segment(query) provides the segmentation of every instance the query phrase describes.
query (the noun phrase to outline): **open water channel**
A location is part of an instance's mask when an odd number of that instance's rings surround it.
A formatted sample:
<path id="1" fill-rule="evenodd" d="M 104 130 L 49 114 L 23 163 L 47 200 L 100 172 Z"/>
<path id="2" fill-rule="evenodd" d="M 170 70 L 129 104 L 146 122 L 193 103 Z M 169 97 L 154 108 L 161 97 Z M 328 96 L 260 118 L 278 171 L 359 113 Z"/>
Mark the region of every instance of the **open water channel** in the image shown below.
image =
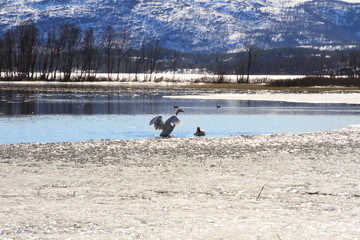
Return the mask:
<path id="1" fill-rule="evenodd" d="M 318 104 L 263 101 L 217 100 L 172 99 L 164 96 L 196 94 L 198 92 L 188 91 L 163 91 L 159 92 L 151 91 L 78 92 L 64 91 L 34 91 L 0 90 L 0 144 L 7 144 L 37 142 L 41 143 L 48 142 L 79 141 L 110 139 L 145 139 L 158 137 L 160 132 L 149 126 L 149 121 L 156 115 L 162 115 L 165 120 L 177 111 L 173 106 L 178 106 L 184 110 L 179 116 L 183 124 L 176 127 L 171 137 L 194 137 L 193 134 L 198 126 L 206 130 L 207 137 L 225 137 L 233 135 L 253 134 L 296 133 L 334 130 L 360 124 L 360 106 L 348 104 Z"/>

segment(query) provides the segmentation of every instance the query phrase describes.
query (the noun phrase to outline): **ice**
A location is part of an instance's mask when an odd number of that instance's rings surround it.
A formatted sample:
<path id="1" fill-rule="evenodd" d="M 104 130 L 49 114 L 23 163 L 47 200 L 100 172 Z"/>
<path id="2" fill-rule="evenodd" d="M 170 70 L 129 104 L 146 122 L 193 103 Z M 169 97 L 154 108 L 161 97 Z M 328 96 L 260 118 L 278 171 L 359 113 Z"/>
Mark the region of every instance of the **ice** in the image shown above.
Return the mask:
<path id="1" fill-rule="evenodd" d="M 1 233 L 0 238 L 33 239 L 45 238 L 54 239 L 157 239 L 347 239 L 357 239 L 360 233 L 360 222 L 358 216 L 360 209 L 360 161 L 360 129 L 352 128 L 333 132 L 247 136 L 199 139 L 110 140 L 66 143 L 0 145 L 0 227 Z"/>
<path id="2" fill-rule="evenodd" d="M 198 95 L 176 96 L 165 96 L 165 97 L 174 99 L 178 98 L 195 99 L 213 99 L 240 100 L 247 100 L 270 101 L 282 101 L 287 102 L 310 103 L 335 103 L 356 104 L 360 104 L 360 93 L 327 93 L 314 94 L 316 93 L 309 94 L 303 93 L 299 94 L 281 93 L 276 93 L 264 92 L 262 93 L 240 94 L 233 94 L 235 93 L 227 94 L 204 94 Z"/>

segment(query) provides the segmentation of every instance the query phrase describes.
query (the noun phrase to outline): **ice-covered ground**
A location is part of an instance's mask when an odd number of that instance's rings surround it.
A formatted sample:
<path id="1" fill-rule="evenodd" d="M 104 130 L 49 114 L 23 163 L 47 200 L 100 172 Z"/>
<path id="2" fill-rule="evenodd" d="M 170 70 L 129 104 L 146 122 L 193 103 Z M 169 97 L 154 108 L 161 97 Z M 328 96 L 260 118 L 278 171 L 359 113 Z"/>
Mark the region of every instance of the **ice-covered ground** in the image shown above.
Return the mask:
<path id="1" fill-rule="evenodd" d="M 356 128 L 332 132 L 278 135 L 239 136 L 226 138 L 184 139 L 118 140 L 113 140 L 67 143 L 0 145 L 0 239 L 332 239 L 359 239 L 360 232 L 360 130 Z"/>
<path id="2" fill-rule="evenodd" d="M 247 100 L 270 101 L 283 101 L 288 102 L 311 103 L 333 103 L 356 104 L 360 104 L 360 93 L 319 93 L 317 94 L 313 93 L 309 94 L 303 93 L 282 93 L 260 92 L 254 92 L 250 94 L 236 94 L 232 93 L 218 94 L 208 94 L 208 93 L 197 95 L 175 96 L 166 96 L 167 98 L 171 98 L 202 99 L 215 99 L 238 100 Z"/>

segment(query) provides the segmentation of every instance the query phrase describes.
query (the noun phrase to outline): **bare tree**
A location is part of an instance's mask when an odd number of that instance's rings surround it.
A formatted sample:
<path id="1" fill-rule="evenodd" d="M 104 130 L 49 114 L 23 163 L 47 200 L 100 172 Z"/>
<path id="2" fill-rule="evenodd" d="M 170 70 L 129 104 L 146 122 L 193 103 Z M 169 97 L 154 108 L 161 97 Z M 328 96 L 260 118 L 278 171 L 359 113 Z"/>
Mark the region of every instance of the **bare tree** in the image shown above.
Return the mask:
<path id="1" fill-rule="evenodd" d="M 351 69 L 351 74 L 349 74 L 349 77 L 352 77 L 357 76 L 358 69 L 360 68 L 360 51 L 358 50 L 351 50 L 348 55 L 349 62 L 349 66 Z"/>
<path id="2" fill-rule="evenodd" d="M 143 80 L 146 81 L 147 81 L 147 77 L 146 72 L 147 74 L 148 60 L 148 47 L 145 39 L 143 39 L 141 47 L 141 57 L 143 65 L 143 72 L 144 76 Z"/>
<path id="3" fill-rule="evenodd" d="M 2 39 L 0 39 L 0 78 L 1 80 L 3 69 L 4 71 L 4 65 L 5 53 L 4 40 Z"/>
<path id="4" fill-rule="evenodd" d="M 48 67 L 49 63 L 49 58 L 50 52 L 47 48 L 47 46 L 48 44 L 46 44 L 46 46 L 41 47 L 40 58 L 39 63 L 41 71 L 40 79 L 42 80 L 46 79 L 47 80 L 49 75 L 47 74 L 50 72 Z M 49 40 L 49 39 L 47 39 L 47 43 L 48 43 Z M 49 38 L 49 34 L 48 37 Z"/>
<path id="5" fill-rule="evenodd" d="M 57 29 L 58 28 L 54 27 L 49 31 L 48 30 L 47 37 L 46 46 L 44 47 L 42 51 L 43 54 L 42 59 L 42 71 L 41 69 L 42 74 L 41 78 L 48 80 L 50 76 L 50 74 L 56 71 L 55 67 L 58 60 L 56 52 L 56 33 Z M 54 78 L 55 80 L 55 76 L 53 76 Z"/>
<path id="6" fill-rule="evenodd" d="M 18 42 L 18 61 L 19 72 L 24 76 L 34 78 L 35 65 L 38 51 L 39 44 L 38 39 L 38 30 L 34 23 L 31 21 L 29 22 L 24 22 L 20 24 L 17 28 Z"/>
<path id="7" fill-rule="evenodd" d="M 148 54 L 147 58 L 149 59 L 149 66 L 150 78 L 150 82 L 152 79 L 152 74 L 156 72 L 158 70 L 159 66 L 160 54 L 160 49 L 161 51 L 159 40 L 156 40 L 154 44 L 152 41 L 149 45 L 148 50 Z"/>
<path id="8" fill-rule="evenodd" d="M 235 70 L 237 83 L 244 83 L 245 79 L 245 67 L 246 59 L 245 52 L 239 52 L 238 56 L 237 54 L 236 68 Z"/>
<path id="9" fill-rule="evenodd" d="M 256 45 L 252 43 L 247 45 L 246 44 L 245 49 L 247 58 L 246 61 L 246 72 L 247 76 L 246 83 L 249 83 L 249 81 L 251 66 L 257 61 L 257 57 L 258 57 L 260 53 L 260 49 L 255 46 Z"/>
<path id="10" fill-rule="evenodd" d="M 357 59 L 358 59 L 356 68 L 355 69 L 355 75 L 358 77 L 360 77 L 360 50 L 357 50 Z"/>
<path id="11" fill-rule="evenodd" d="M 110 79 L 110 75 L 113 71 L 114 61 L 113 53 L 115 41 L 115 32 L 111 25 L 109 25 L 106 29 L 103 37 L 103 41 L 105 49 L 106 55 L 106 65 L 108 76 L 108 80 Z"/>
<path id="12" fill-rule="evenodd" d="M 131 79 L 130 75 L 131 75 L 132 62 L 133 50 L 134 49 L 130 48 L 125 52 L 125 68 L 128 72 L 129 76 L 129 80 Z"/>
<path id="13" fill-rule="evenodd" d="M 141 57 L 139 56 L 135 56 L 132 58 L 135 58 L 135 81 L 138 81 L 138 75 L 140 68 L 141 62 L 143 61 Z"/>
<path id="14" fill-rule="evenodd" d="M 59 30 L 55 28 L 55 30 L 53 30 L 57 32 L 55 35 L 55 52 L 54 50 L 55 55 L 55 59 L 57 59 L 54 66 L 53 79 L 57 79 L 57 71 L 59 71 L 61 70 L 62 62 L 61 57 L 62 49 L 64 44 L 65 38 L 63 37 L 61 37 L 60 28 Z M 60 74 L 60 80 L 61 78 L 61 72 Z"/>
<path id="15" fill-rule="evenodd" d="M 81 29 L 71 24 L 65 24 L 60 27 L 60 37 L 59 41 L 60 47 L 60 54 L 61 66 L 62 70 L 64 73 L 64 80 L 68 81 L 71 79 L 71 75 L 74 64 L 76 62 L 76 58 L 78 57 L 79 48 L 81 40 Z"/>
<path id="16" fill-rule="evenodd" d="M 88 79 L 91 75 L 91 71 L 94 69 L 96 60 L 95 57 L 97 53 L 97 50 L 95 46 L 95 39 L 94 32 L 92 27 L 89 28 L 89 29 L 85 31 L 83 43 L 82 65 L 82 70 L 84 71 Z"/>
<path id="17" fill-rule="evenodd" d="M 225 79 L 224 74 L 225 76 L 226 71 L 224 61 L 224 56 L 217 56 L 216 58 L 217 68 L 216 66 L 217 82 L 219 83 L 223 83 Z"/>
<path id="18" fill-rule="evenodd" d="M 10 30 L 7 30 L 4 36 L 4 52 L 5 56 L 4 61 L 4 68 L 6 73 L 6 77 L 12 77 L 14 72 L 14 66 L 13 59 L 15 44 L 15 35 L 14 31 Z"/>
<path id="19" fill-rule="evenodd" d="M 178 60 L 178 54 L 176 50 L 174 50 L 173 53 L 172 64 L 173 76 L 173 80 L 175 80 L 175 76 L 177 68 Z"/>
<path id="20" fill-rule="evenodd" d="M 116 50 L 117 68 L 117 79 L 119 82 L 119 75 L 121 71 L 121 65 L 123 56 L 126 43 L 127 39 L 127 33 L 124 29 L 124 32 L 123 30 L 119 36 L 118 35 L 118 40 L 115 45 Z"/>

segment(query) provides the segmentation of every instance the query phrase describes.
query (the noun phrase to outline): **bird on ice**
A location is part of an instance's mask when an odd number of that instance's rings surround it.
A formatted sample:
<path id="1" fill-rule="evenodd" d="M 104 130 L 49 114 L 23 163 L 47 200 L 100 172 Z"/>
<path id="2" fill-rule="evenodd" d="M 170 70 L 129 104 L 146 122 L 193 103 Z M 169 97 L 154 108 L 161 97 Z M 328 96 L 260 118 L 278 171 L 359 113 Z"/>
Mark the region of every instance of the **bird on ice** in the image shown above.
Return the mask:
<path id="1" fill-rule="evenodd" d="M 181 109 L 178 109 L 176 113 L 168 119 L 167 119 L 165 123 L 163 122 L 162 117 L 161 115 L 156 116 L 150 121 L 149 125 L 154 125 L 155 130 L 162 130 L 162 132 L 160 134 L 161 137 L 169 137 L 170 134 L 174 129 L 176 125 L 180 125 L 181 123 L 181 122 L 177 116 L 179 112 L 185 112 Z"/>
<path id="2" fill-rule="evenodd" d="M 200 137 L 201 136 L 205 136 L 206 135 L 205 130 L 201 129 L 199 128 L 201 127 L 197 127 L 197 129 L 195 133 L 193 134 L 196 136 Z"/>

